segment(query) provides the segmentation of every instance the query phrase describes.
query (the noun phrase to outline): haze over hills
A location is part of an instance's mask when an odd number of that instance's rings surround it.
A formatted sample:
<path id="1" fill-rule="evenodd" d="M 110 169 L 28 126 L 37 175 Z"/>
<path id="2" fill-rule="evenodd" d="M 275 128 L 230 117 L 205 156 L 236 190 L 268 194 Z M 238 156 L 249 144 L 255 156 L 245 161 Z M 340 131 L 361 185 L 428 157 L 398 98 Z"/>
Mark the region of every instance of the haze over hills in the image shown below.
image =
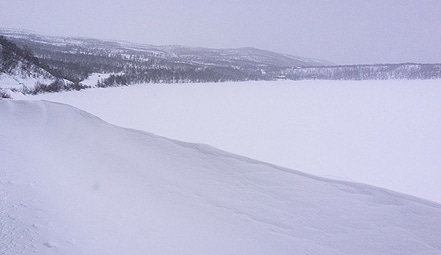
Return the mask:
<path id="1" fill-rule="evenodd" d="M 103 87 L 147 83 L 180 83 L 289 79 L 295 80 L 314 79 L 337 80 L 401 79 L 432 79 L 441 78 L 441 64 L 418 64 L 414 63 L 367 65 L 337 66 L 329 62 L 293 56 L 252 48 L 224 49 L 213 49 L 176 46 L 157 46 L 124 42 L 96 40 L 97 39 L 44 36 L 21 31 L 2 29 L 0 33 L 8 40 L 31 53 L 31 58 L 39 61 L 34 63 L 38 68 L 22 68 L 17 58 L 15 67 L 9 70 L 2 68 L 3 80 L 7 80 L 10 87 L 20 88 L 25 87 L 23 92 L 56 91 L 70 89 L 79 89 L 89 87 Z M 42 76 L 37 73 L 49 73 L 52 77 L 45 82 L 35 78 Z M 40 67 L 43 71 L 35 72 Z M 3 46 L 2 52 L 6 51 Z"/>
<path id="2" fill-rule="evenodd" d="M 227 49 L 216 49 L 194 48 L 179 46 L 158 46 L 138 44 L 126 42 L 105 41 L 86 38 L 69 38 L 44 36 L 17 31 L 3 30 L 0 33 L 21 47 L 29 48 L 39 60 L 47 66 L 56 76 L 78 83 L 86 79 L 93 73 L 114 73 L 116 77 L 112 81 L 108 81 L 106 85 L 151 82 L 197 82 L 239 80 L 254 80 L 271 79 L 283 69 L 290 67 L 313 66 L 331 64 L 327 62 L 308 59 L 251 48 Z"/>

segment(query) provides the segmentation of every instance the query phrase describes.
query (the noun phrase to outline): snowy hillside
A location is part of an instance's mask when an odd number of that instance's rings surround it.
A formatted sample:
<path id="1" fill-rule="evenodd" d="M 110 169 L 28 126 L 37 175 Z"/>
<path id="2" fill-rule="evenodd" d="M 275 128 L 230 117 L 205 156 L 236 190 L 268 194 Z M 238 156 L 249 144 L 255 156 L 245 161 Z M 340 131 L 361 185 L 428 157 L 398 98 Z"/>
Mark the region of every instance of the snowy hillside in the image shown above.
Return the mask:
<path id="1" fill-rule="evenodd" d="M 27 92 L 30 91 L 37 91 L 43 87 L 43 86 L 62 87 L 71 83 L 67 80 L 59 79 L 45 69 L 45 65 L 40 62 L 29 49 L 19 47 L 1 35 L 0 38 L 0 93 L 10 89 L 17 91 Z"/>
<path id="2" fill-rule="evenodd" d="M 33 68 L 21 68 L 22 72 L 4 70 L 3 61 L 6 44 L 2 43 L 0 58 L 0 85 L 29 93 L 56 92 L 67 90 L 77 90 L 94 87 L 109 87 L 149 83 L 191 83 L 290 79 L 291 80 L 374 80 L 397 79 L 441 79 L 441 64 L 424 64 L 414 63 L 338 66 L 329 62 L 277 53 L 249 47 L 229 49 L 215 49 L 179 46 L 159 46 L 117 41 L 108 41 L 86 38 L 46 36 L 16 30 L 0 29 L 1 41 L 6 41 L 32 57 L 24 60 L 13 60 L 20 68 L 31 60 Z"/>
<path id="3" fill-rule="evenodd" d="M 119 76 L 107 78 L 100 86 L 110 86 L 147 83 L 217 82 L 226 81 L 251 80 L 266 80 L 271 79 L 287 68 L 303 66 L 319 66 L 329 64 L 328 62 L 287 55 L 248 47 L 233 49 L 213 49 L 196 47 L 174 46 L 158 46 L 125 42 L 108 41 L 86 38 L 76 38 L 45 36 L 21 31 L 0 29 L 0 33 L 22 47 L 29 47 L 40 60 L 48 66 L 51 70 L 62 78 L 79 83 L 85 80 L 94 73 L 119 73 Z"/>
<path id="4" fill-rule="evenodd" d="M 220 151 L 211 147 L 174 141 L 147 133 L 113 126 L 87 113 L 70 106 L 49 102 L 0 100 L 0 177 L 0 254 L 254 254 L 441 254 L 441 205 L 412 197 L 361 184 L 327 180 Z"/>

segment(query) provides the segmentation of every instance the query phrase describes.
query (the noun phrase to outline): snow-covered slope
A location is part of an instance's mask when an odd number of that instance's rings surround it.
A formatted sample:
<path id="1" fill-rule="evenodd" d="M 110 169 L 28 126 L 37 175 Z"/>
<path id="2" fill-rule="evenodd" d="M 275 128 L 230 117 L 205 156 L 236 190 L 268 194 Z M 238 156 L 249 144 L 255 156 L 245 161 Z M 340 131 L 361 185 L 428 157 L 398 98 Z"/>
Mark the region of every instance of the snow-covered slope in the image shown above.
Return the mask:
<path id="1" fill-rule="evenodd" d="M 9 89 L 21 91 L 30 91 L 35 89 L 35 87 L 40 87 L 43 85 L 55 84 L 56 80 L 59 84 L 64 86 L 68 81 L 61 79 L 59 79 L 53 75 L 47 70 L 45 69 L 43 64 L 35 57 L 31 51 L 19 47 L 9 40 L 0 35 L 0 91 Z"/>
<path id="2" fill-rule="evenodd" d="M 87 113 L 70 106 L 42 101 L 24 101 L 0 100 L 0 254 L 270 254 L 441 254 L 441 205 L 366 185 L 322 179 L 224 152 L 208 146 L 178 142 L 143 132 L 113 126 Z"/>
<path id="3" fill-rule="evenodd" d="M 319 66 L 333 64 L 326 61 L 312 59 L 267 51 L 249 47 L 230 49 L 214 49 L 198 47 L 190 47 L 175 45 L 171 45 L 161 46 L 135 43 L 123 41 L 107 41 L 89 38 L 80 38 L 38 35 L 27 31 L 20 30 L 0 29 L 0 33 L 19 42 L 25 42 L 37 48 L 56 48 L 52 50 L 68 52 L 72 54 L 82 51 L 86 51 L 90 54 L 98 51 L 116 54 L 121 54 L 130 59 L 131 55 L 155 56 L 167 59 L 179 60 L 177 62 L 194 63 L 202 63 L 206 65 L 216 65 L 220 63 L 231 65 L 244 65 L 244 62 L 249 65 L 259 65 L 263 67 L 270 65 L 290 67 L 295 66 Z"/>
<path id="4" fill-rule="evenodd" d="M 107 41 L 85 38 L 56 37 L 33 34 L 25 31 L 21 31 L 0 29 L 0 33 L 21 47 L 26 47 L 32 50 L 37 58 L 61 78 L 78 82 L 84 85 L 89 84 L 94 73 L 108 74 L 113 73 L 121 73 L 116 81 L 114 76 L 106 80 L 98 86 L 110 86 L 146 83 L 178 83 L 201 82 L 214 82 L 248 80 L 269 80 L 280 75 L 280 71 L 290 68 L 308 66 L 321 66 L 331 64 L 324 61 L 310 59 L 283 54 L 252 48 L 220 49 L 213 49 L 197 47 L 173 46 L 158 46 L 125 42 Z"/>
<path id="5" fill-rule="evenodd" d="M 30 73 L 22 73 L 19 71 L 15 71 L 12 74 L 0 73 L 0 89 L 12 89 L 20 91 L 32 89 L 38 84 L 48 84 L 52 83 L 57 79 L 53 77 L 49 78 L 39 75 L 34 75 Z"/>

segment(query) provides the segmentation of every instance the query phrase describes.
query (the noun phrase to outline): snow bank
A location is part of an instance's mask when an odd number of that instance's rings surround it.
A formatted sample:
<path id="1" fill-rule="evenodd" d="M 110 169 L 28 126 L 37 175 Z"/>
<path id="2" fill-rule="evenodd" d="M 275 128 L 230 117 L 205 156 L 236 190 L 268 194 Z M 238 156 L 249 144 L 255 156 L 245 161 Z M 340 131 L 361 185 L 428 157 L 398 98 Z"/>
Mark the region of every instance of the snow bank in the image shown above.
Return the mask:
<path id="1" fill-rule="evenodd" d="M 92 115 L 67 105 L 37 101 L 0 100 L 0 241 L 0 254 L 250 254 L 441 254 L 441 205 L 405 195 L 366 185 L 323 179 L 217 150 L 212 147 L 175 141 L 139 131 L 113 126 Z"/>

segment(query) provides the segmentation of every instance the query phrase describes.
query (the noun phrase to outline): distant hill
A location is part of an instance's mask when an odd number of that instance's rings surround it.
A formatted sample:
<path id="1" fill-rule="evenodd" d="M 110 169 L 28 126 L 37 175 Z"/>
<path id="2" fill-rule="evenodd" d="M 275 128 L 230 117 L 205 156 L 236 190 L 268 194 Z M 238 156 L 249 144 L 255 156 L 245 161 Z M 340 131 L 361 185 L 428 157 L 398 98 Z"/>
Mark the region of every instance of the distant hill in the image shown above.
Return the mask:
<path id="1" fill-rule="evenodd" d="M 108 41 L 86 38 L 81 38 L 46 36 L 21 31 L 0 29 L 2 37 L 1 50 L 0 88 L 11 88 L 28 93 L 37 93 L 43 91 L 54 91 L 92 87 L 102 87 L 149 83 L 188 83 L 286 79 L 297 80 L 310 79 L 343 80 L 396 79 L 441 79 L 441 64 L 421 64 L 415 63 L 395 64 L 338 66 L 329 62 L 299 57 L 252 48 L 222 49 L 214 49 L 178 46 L 158 46 L 117 41 Z"/>
<path id="2" fill-rule="evenodd" d="M 50 72 L 59 77 L 78 83 L 85 80 L 93 73 L 114 74 L 96 85 L 104 86 L 151 82 L 159 83 L 184 82 L 210 82 L 260 80 L 269 80 L 278 75 L 280 71 L 291 67 L 322 66 L 330 63 L 321 61 L 281 54 L 253 48 L 221 49 L 196 48 L 179 46 L 157 46 L 125 42 L 107 41 L 85 38 L 74 38 L 43 36 L 19 31 L 1 30 L 0 33 L 21 47 L 28 47 L 42 63 L 49 68 Z"/>
<path id="3" fill-rule="evenodd" d="M 399 79 L 441 79 L 441 64 L 430 64 L 408 63 L 403 63 L 401 64 L 386 64 L 364 65 L 327 66 L 311 67 L 302 67 L 288 68 L 285 70 L 281 71 L 281 77 L 292 80 L 308 80 L 312 79 L 329 80 L 376 80 Z"/>

